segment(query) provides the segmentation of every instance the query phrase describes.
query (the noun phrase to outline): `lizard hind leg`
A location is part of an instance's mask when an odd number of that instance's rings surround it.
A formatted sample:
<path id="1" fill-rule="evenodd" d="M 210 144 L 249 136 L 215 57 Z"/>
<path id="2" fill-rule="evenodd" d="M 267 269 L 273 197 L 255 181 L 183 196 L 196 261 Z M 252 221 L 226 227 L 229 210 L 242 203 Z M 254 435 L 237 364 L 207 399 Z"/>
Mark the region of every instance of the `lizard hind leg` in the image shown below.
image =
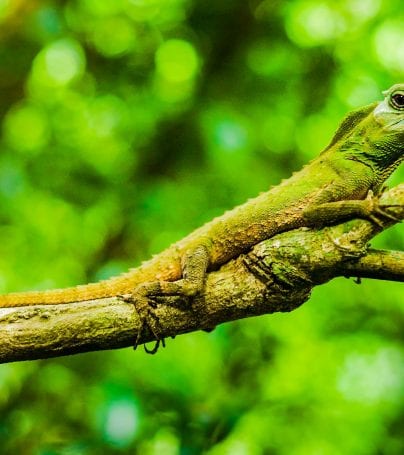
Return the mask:
<path id="1" fill-rule="evenodd" d="M 143 283 L 136 287 L 131 297 L 124 299 L 128 302 L 133 303 L 139 316 L 141 323 L 135 344 L 135 349 L 141 341 L 146 330 L 150 331 L 156 341 L 155 347 L 150 350 L 145 347 L 146 352 L 152 354 L 156 353 L 160 345 L 165 346 L 163 333 L 159 318 L 155 311 L 159 305 L 170 305 L 172 301 L 171 297 L 177 297 L 182 301 L 187 299 L 193 297 L 203 290 L 205 279 L 210 257 L 208 245 L 201 243 L 196 246 L 187 250 L 182 259 L 182 278 L 176 281 L 171 282 L 167 281 L 156 281 Z"/>

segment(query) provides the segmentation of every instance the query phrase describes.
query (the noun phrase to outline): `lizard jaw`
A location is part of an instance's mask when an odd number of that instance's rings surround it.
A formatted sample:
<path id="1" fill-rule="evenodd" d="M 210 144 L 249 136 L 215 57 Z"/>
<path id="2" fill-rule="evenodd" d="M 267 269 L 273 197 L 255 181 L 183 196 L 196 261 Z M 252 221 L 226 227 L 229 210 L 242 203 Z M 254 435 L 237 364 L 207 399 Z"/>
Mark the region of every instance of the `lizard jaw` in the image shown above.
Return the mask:
<path id="1" fill-rule="evenodd" d="M 393 131 L 398 131 L 404 129 L 404 116 L 403 112 L 399 112 L 395 111 L 388 105 L 386 99 L 376 107 L 373 113 L 375 120 L 379 124 L 385 129 Z"/>

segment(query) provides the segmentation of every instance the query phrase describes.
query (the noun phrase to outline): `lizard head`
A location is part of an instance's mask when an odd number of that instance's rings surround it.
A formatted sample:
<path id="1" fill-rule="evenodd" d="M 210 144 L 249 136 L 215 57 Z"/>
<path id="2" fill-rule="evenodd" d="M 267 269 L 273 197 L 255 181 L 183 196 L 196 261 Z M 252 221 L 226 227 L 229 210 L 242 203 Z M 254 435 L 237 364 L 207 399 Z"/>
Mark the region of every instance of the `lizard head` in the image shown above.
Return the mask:
<path id="1" fill-rule="evenodd" d="M 404 159 L 404 84 L 396 84 L 389 89 L 383 92 L 384 100 L 378 103 L 369 117 L 364 123 L 365 131 L 362 133 L 369 138 L 365 152 L 375 169 L 379 172 L 378 177 L 381 183 L 385 180 Z"/>
<path id="2" fill-rule="evenodd" d="M 354 111 L 347 115 L 336 132 L 330 144 L 324 151 L 330 153 L 334 156 L 362 163 L 373 170 L 375 188 L 380 187 L 393 171 L 404 159 L 404 84 L 396 84 L 383 93 L 385 97 L 383 101 L 365 106 Z"/>

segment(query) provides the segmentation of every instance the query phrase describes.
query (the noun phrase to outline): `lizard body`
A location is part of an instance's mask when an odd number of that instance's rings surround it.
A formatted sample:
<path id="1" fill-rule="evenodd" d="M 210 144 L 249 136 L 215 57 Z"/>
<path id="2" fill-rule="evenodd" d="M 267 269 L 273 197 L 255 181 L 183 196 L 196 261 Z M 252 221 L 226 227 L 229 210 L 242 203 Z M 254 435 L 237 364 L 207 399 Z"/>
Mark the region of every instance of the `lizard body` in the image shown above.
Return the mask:
<path id="1" fill-rule="evenodd" d="M 175 294 L 194 295 L 202 289 L 206 272 L 218 268 L 223 264 L 249 250 L 252 246 L 281 232 L 304 226 L 330 223 L 342 218 L 358 216 L 366 217 L 370 215 L 371 200 L 367 196 L 369 192 L 379 193 L 384 181 L 404 158 L 404 84 L 398 84 L 386 91 L 384 101 L 366 106 L 350 113 L 341 124 L 330 143 L 317 158 L 277 186 L 214 219 L 137 268 L 107 280 L 69 288 L 45 291 L 12 293 L 0 296 L 0 307 L 10 307 L 40 304 L 58 304 L 96 299 L 118 295 L 131 294 L 143 314 L 147 314 L 148 296 L 158 294 Z M 348 205 L 343 205 L 346 200 L 353 201 Z"/>

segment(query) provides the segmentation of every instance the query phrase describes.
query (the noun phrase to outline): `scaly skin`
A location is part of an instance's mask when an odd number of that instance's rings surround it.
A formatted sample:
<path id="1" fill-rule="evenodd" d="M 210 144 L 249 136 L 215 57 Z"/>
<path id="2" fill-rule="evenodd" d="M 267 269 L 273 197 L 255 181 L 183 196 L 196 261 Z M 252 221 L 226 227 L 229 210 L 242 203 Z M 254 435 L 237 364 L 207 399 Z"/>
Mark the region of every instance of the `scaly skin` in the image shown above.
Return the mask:
<path id="1" fill-rule="evenodd" d="M 281 184 L 214 219 L 139 267 L 119 276 L 100 282 L 70 288 L 36 292 L 13 293 L 0 296 L 0 307 L 10 307 L 40 304 L 58 304 L 96 299 L 118 295 L 131 294 L 140 315 L 151 325 L 147 319 L 149 314 L 149 297 L 153 295 L 175 294 L 193 296 L 202 289 L 206 272 L 218 268 L 223 264 L 249 250 L 252 246 L 281 232 L 303 226 L 328 224 L 348 217 L 367 217 L 372 215 L 372 207 L 375 201 L 368 197 L 369 192 L 379 193 L 383 183 L 404 158 L 404 84 L 398 84 L 386 91 L 384 101 L 366 106 L 351 113 L 344 119 L 328 147 L 314 160 Z M 156 327 L 150 326 L 154 334 L 158 331 Z M 344 205 L 347 200 L 357 202 Z"/>

